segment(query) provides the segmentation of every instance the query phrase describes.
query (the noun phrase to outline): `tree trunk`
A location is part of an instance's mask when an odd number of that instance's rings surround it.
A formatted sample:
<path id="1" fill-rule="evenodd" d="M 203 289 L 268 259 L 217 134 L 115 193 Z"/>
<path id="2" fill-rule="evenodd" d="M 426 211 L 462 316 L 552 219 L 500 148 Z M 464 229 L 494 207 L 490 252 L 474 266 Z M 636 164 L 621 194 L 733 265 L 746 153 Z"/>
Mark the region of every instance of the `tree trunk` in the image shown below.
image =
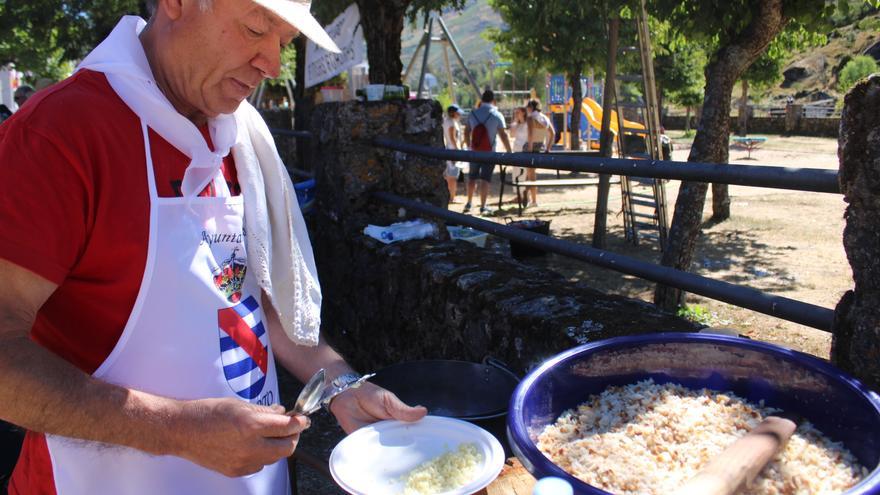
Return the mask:
<path id="1" fill-rule="evenodd" d="M 691 106 L 686 106 L 686 111 L 685 130 L 685 134 L 689 134 L 691 129 L 690 123 L 691 119 Z"/>
<path id="2" fill-rule="evenodd" d="M 788 20 L 783 14 L 783 0 L 769 0 L 754 3 L 750 24 L 727 45 L 719 48 L 706 68 L 706 87 L 699 127 L 688 160 L 694 162 L 727 164 L 730 121 L 730 104 L 733 86 L 743 73 L 764 51 L 772 40 L 782 29 Z M 691 266 L 702 221 L 702 215 L 707 189 L 707 183 L 683 182 L 678 194 L 667 246 L 663 253 L 661 264 L 687 271 Z M 655 303 L 668 310 L 675 310 L 683 301 L 684 294 L 680 290 L 658 284 L 655 294 Z"/>
<path id="3" fill-rule="evenodd" d="M 877 389 L 880 385 L 880 276 L 880 186 L 880 137 L 877 132 L 880 127 L 880 76 L 875 75 L 858 84 L 847 94 L 841 120 L 839 157 L 840 161 L 839 181 L 848 206 L 845 213 L 846 223 L 843 236 L 843 243 L 853 272 L 854 290 L 847 292 L 836 307 L 833 327 L 831 357 L 835 365 L 853 374 L 870 387 Z"/>
<path id="4" fill-rule="evenodd" d="M 747 135 L 748 129 L 748 121 L 749 117 L 748 112 L 748 102 L 749 84 L 747 80 L 743 79 L 741 82 L 741 88 L 742 88 L 739 108 L 738 123 L 738 135 L 743 137 Z"/>
<path id="5" fill-rule="evenodd" d="M 367 53 L 370 70 L 369 78 L 370 83 L 398 85 L 402 84 L 401 39 L 404 22 L 404 15 L 411 0 L 356 0 L 361 16 L 361 21 L 367 46 Z"/>
<path id="6" fill-rule="evenodd" d="M 730 202 L 729 189 L 727 184 L 712 184 L 712 190 L 713 210 L 712 221 L 717 222 L 721 222 L 730 218 Z M 743 79 L 740 84 L 742 89 L 738 114 L 738 133 L 742 136 L 746 136 L 748 123 L 748 95 L 749 85 L 747 80 Z"/>
<path id="7" fill-rule="evenodd" d="M 576 151 L 580 150 L 580 135 L 581 113 L 581 106 L 583 99 L 581 84 L 581 72 L 577 72 L 569 75 L 569 83 L 572 89 L 572 98 L 573 102 L 569 132 L 570 132 L 570 144 L 571 150 Z"/>
<path id="8" fill-rule="evenodd" d="M 729 189 L 727 184 L 718 184 L 712 183 L 712 190 L 713 207 L 712 222 L 721 222 L 730 218 L 730 202 Z"/>

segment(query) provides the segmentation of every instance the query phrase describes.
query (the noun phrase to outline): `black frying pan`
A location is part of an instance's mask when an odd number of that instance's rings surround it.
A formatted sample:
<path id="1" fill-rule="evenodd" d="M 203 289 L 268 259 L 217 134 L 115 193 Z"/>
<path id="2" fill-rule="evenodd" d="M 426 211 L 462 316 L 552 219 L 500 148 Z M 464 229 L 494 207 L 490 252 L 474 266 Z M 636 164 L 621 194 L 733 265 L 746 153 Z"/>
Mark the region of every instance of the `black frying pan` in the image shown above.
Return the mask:
<path id="1" fill-rule="evenodd" d="M 486 364 L 449 360 L 427 360 L 398 363 L 378 371 L 370 381 L 393 392 L 408 404 L 426 406 L 429 414 L 469 420 L 486 419 L 506 415 L 510 398 L 519 381 L 518 377 L 497 360 L 485 359 Z"/>

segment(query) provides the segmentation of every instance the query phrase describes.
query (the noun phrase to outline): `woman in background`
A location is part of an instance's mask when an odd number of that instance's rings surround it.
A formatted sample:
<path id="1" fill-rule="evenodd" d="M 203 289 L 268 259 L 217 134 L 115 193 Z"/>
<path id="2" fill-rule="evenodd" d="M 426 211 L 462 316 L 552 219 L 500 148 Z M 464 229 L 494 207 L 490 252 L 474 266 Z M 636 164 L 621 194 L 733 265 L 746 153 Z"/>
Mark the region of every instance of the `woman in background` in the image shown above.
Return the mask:
<path id="1" fill-rule="evenodd" d="M 513 115 L 513 122 L 509 125 L 510 135 L 513 140 L 513 151 L 526 151 L 526 146 L 528 142 L 528 127 L 527 118 L 528 112 L 526 107 L 515 107 Z M 511 172 L 511 181 L 516 182 L 527 180 L 525 168 L 514 166 L 510 168 Z M 517 202 L 521 204 L 524 202 L 517 196 Z"/>
<path id="2" fill-rule="evenodd" d="M 457 150 L 461 149 L 461 129 L 460 124 L 461 110 L 459 106 L 452 104 L 447 109 L 443 122 L 443 132 L 445 144 L 447 149 Z M 444 175 L 449 192 L 449 204 L 456 203 L 457 183 L 461 169 L 458 165 L 459 162 L 448 161 Z"/>

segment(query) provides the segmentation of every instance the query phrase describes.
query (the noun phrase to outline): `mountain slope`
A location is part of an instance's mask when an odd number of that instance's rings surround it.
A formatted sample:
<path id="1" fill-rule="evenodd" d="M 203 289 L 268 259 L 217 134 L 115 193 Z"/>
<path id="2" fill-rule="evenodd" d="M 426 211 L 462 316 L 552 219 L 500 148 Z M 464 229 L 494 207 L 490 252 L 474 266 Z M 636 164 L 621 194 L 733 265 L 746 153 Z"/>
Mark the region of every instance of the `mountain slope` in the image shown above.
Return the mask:
<path id="1" fill-rule="evenodd" d="M 471 0 L 461 12 L 450 10 L 444 11 L 441 15 L 448 28 L 466 63 L 472 70 L 481 65 L 485 67 L 487 62 L 496 58 L 493 50 L 494 44 L 483 38 L 483 33 L 490 27 L 502 27 L 500 16 L 488 5 L 488 0 Z M 424 32 L 423 19 L 412 25 L 405 26 L 402 38 L 402 59 L 405 70 Z M 434 73 L 437 77 L 445 80 L 445 70 L 442 45 L 432 42 L 429 57 L 429 71 Z M 410 75 L 410 83 L 416 81 L 422 64 L 422 52 L 415 62 Z M 459 66 L 450 48 L 449 57 L 453 71 Z M 435 21 L 433 32 L 435 37 L 443 33 Z"/>
<path id="2" fill-rule="evenodd" d="M 876 59 L 880 53 L 880 13 L 870 13 L 855 22 L 835 29 L 829 34 L 827 43 L 820 47 L 812 47 L 800 53 L 794 54 L 791 60 L 784 70 L 782 83 L 768 91 L 770 96 L 779 99 L 792 95 L 800 102 L 804 102 L 831 97 L 840 97 L 837 76 L 845 64 L 855 56 L 869 51 Z"/>

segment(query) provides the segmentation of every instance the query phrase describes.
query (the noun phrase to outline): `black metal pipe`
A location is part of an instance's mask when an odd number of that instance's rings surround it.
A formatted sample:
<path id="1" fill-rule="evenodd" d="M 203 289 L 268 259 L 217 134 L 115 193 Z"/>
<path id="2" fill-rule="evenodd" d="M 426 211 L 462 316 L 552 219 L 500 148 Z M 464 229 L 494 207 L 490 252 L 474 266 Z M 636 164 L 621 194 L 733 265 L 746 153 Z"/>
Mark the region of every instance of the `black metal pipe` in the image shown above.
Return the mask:
<path id="1" fill-rule="evenodd" d="M 290 137 L 310 139 L 313 138 L 313 134 L 311 132 L 307 131 L 291 130 L 287 129 L 271 128 L 270 133 L 274 135 L 286 136 Z"/>
<path id="2" fill-rule="evenodd" d="M 621 175 L 701 182 L 707 182 L 769 188 L 840 194 L 837 171 L 822 169 L 700 163 L 657 160 L 619 159 L 582 156 L 554 156 L 554 154 L 502 153 L 450 150 L 409 143 L 386 138 L 375 138 L 373 144 L 389 149 L 443 160 L 501 164 L 525 167 L 616 175 Z"/>
<path id="3" fill-rule="evenodd" d="M 834 311 L 830 309 L 779 296 L 772 295 L 750 288 L 712 279 L 666 267 L 645 262 L 626 256 L 559 239 L 554 238 L 462 214 L 385 192 L 376 192 L 372 195 L 380 200 L 423 214 L 453 222 L 533 247 L 590 263 L 599 266 L 677 288 L 789 321 L 830 332 Z"/>

